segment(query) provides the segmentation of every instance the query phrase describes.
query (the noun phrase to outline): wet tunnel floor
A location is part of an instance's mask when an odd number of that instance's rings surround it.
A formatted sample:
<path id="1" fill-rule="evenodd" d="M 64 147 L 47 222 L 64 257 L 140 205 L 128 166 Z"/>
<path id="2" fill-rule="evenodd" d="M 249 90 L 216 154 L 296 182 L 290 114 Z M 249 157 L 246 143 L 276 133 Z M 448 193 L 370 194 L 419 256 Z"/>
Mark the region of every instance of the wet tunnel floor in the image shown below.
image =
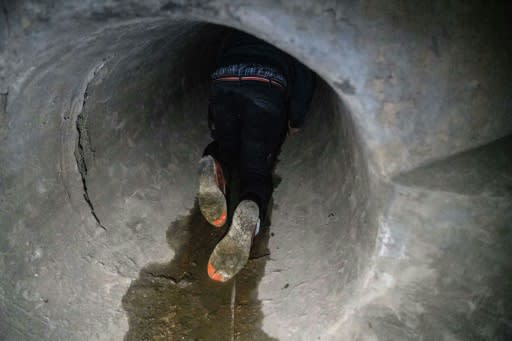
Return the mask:
<path id="1" fill-rule="evenodd" d="M 255 238 L 250 259 L 246 267 L 232 280 L 225 283 L 214 282 L 207 275 L 207 261 L 214 247 L 226 232 L 227 228 L 216 229 L 209 225 L 201 215 L 196 201 L 195 205 L 189 215 L 180 218 L 171 224 L 167 232 L 167 239 L 171 248 L 176 251 L 174 259 L 168 264 L 153 264 L 145 267 L 137 280 L 133 281 L 122 301 L 123 307 L 128 314 L 129 328 L 124 340 L 275 340 L 261 330 L 263 315 L 260 302 L 257 297 L 257 287 L 264 273 L 265 264 L 269 254 L 268 250 L 269 228 Z"/>

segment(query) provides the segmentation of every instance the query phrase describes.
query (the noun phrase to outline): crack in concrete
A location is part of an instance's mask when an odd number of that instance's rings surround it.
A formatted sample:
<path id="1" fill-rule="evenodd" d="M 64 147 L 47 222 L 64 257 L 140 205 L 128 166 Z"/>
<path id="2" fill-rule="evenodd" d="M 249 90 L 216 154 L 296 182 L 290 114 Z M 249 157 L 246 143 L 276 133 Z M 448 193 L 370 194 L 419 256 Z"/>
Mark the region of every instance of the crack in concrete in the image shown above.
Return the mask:
<path id="1" fill-rule="evenodd" d="M 159 279 L 163 279 L 168 281 L 172 283 L 173 284 L 177 284 L 184 278 L 177 279 L 174 277 L 169 275 L 163 274 L 157 274 L 153 272 L 148 271 L 144 271 L 143 273 L 153 278 Z"/>
<path id="2" fill-rule="evenodd" d="M 2 93 L 1 91 L 0 94 L 0 124 L 7 112 L 8 93 L 9 92 Z"/>
<path id="3" fill-rule="evenodd" d="M 2 140 L 7 136 L 6 131 L 7 133 L 7 108 L 8 96 L 8 92 L 4 93 L 0 93 L 0 140 Z"/>
<path id="4" fill-rule="evenodd" d="M 88 192 L 86 176 L 87 176 L 87 165 L 85 161 L 84 153 L 83 139 L 84 135 L 82 129 L 86 129 L 79 124 L 82 120 L 82 114 L 79 114 L 77 119 L 78 141 L 78 153 L 79 157 L 76 159 L 83 186 L 83 196 L 91 211 L 91 213 L 94 218 L 99 226 L 106 231 L 107 229 L 101 222 L 98 216 L 95 211 L 94 206 L 89 196 Z"/>
<path id="5" fill-rule="evenodd" d="M 89 85 L 99 71 L 104 66 L 103 62 L 96 67 L 85 88 L 82 106 L 80 113 L 78 113 L 76 121 L 76 127 L 78 134 L 77 147 L 75 151 L 75 157 L 82 182 L 83 190 L 83 197 L 90 209 L 92 215 L 97 223 L 103 230 L 107 231 L 107 229 L 101 222 L 96 212 L 92 201 L 89 196 L 87 184 L 87 175 L 88 171 L 87 164 L 87 158 L 93 154 L 86 125 L 87 116 L 84 112 L 84 110 L 88 94 Z"/>
<path id="6" fill-rule="evenodd" d="M 0 1 L 1 7 L 0 5 L 1 11 L 1 12 L 4 18 L 5 36 L 5 40 L 3 48 L 5 48 L 6 51 L 7 49 L 8 39 L 10 36 L 10 28 L 9 11 L 7 7 L 7 4 L 5 0 L 1 0 L 3 1 Z M 0 41 L 0 50 L 2 50 L 2 44 Z"/>

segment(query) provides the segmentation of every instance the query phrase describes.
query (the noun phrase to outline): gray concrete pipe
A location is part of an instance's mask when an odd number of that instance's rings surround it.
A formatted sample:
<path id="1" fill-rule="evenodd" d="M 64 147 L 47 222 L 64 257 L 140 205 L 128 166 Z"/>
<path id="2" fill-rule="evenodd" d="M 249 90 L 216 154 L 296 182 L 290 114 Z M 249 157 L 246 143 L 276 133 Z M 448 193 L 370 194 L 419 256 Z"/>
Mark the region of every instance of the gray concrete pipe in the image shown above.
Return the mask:
<path id="1" fill-rule="evenodd" d="M 395 1 L 257 1 L 122 1 L 2 1 L 0 15 L 0 340 L 143 340 L 148 339 L 265 340 L 466 340 L 511 338 L 512 150 L 510 28 L 507 19 L 511 7 L 483 2 L 459 3 L 440 1 L 418 4 Z M 206 280 L 203 261 L 222 232 L 209 230 L 198 215 L 194 199 L 197 182 L 196 163 L 209 138 L 206 122 L 208 79 L 221 36 L 230 28 L 246 30 L 295 56 L 317 73 L 319 84 L 304 132 L 287 140 L 275 171 L 278 178 L 269 230 L 257 241 L 252 260 L 236 280 L 220 286 Z"/>

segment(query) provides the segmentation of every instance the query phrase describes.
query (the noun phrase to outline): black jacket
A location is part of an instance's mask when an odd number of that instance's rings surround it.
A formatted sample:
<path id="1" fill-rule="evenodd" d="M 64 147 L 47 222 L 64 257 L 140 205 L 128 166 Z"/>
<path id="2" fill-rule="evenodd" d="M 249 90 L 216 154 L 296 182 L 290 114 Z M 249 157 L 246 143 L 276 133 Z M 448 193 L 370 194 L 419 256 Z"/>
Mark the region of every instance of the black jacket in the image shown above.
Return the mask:
<path id="1" fill-rule="evenodd" d="M 275 68 L 285 76 L 287 83 L 288 113 L 291 126 L 297 128 L 302 126 L 311 102 L 315 86 L 315 77 L 312 71 L 299 62 L 294 58 L 273 46 L 257 38 L 242 32 L 236 31 L 229 34 L 224 41 L 217 63 L 219 67 L 235 64 L 259 64 L 269 66 Z"/>

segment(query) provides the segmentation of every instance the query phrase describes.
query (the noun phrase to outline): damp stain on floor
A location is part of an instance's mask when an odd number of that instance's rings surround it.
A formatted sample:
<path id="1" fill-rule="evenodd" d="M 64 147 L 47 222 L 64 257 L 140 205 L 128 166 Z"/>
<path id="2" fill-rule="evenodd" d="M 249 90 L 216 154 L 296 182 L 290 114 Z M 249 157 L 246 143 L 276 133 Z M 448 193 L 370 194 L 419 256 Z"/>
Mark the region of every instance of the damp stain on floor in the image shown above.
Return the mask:
<path id="1" fill-rule="evenodd" d="M 171 224 L 167 232 L 167 239 L 170 246 L 175 252 L 175 258 L 168 264 L 151 264 L 141 270 L 139 278 L 132 283 L 122 300 L 122 304 L 128 316 L 129 328 L 124 340 L 277 340 L 270 337 L 261 329 L 263 314 L 261 310 L 261 303 L 257 298 L 257 287 L 263 275 L 268 253 L 268 228 L 255 238 L 250 260 L 245 268 L 233 279 L 225 283 L 214 282 L 207 275 L 207 261 L 214 247 L 227 231 L 227 227 L 217 229 L 208 224 L 201 215 L 197 203 L 188 215 L 180 218 Z"/>

